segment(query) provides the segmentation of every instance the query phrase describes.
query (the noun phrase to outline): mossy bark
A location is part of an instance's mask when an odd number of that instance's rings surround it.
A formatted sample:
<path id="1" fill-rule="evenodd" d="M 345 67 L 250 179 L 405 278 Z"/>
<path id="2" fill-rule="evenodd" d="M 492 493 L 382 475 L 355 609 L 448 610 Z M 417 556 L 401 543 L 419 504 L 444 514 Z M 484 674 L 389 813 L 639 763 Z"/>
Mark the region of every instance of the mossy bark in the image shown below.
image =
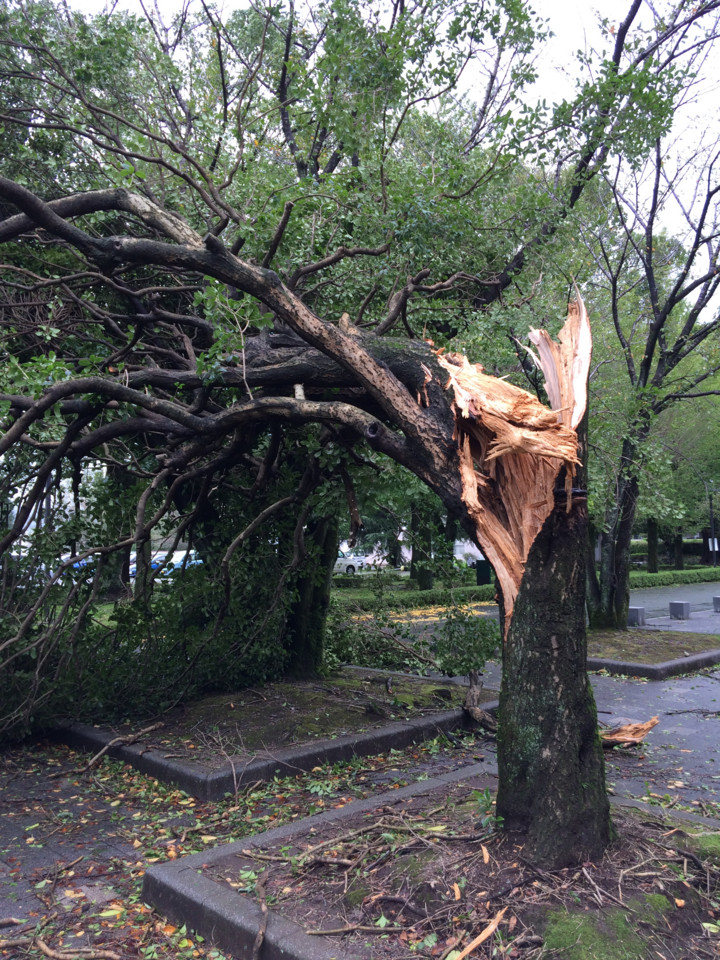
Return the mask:
<path id="1" fill-rule="evenodd" d="M 649 518 L 647 522 L 647 541 L 648 545 L 647 560 L 647 569 L 649 573 L 657 573 L 659 569 L 658 544 L 658 525 L 655 519 Z"/>
<path id="2" fill-rule="evenodd" d="M 587 503 L 584 497 L 576 496 L 568 513 L 564 497 L 560 497 L 532 546 L 514 608 L 511 626 L 505 643 L 499 714 L 498 751 L 499 785 L 496 813 L 503 817 L 505 829 L 525 836 L 523 855 L 548 868 L 558 868 L 600 858 L 612 835 L 605 779 L 603 754 L 598 732 L 596 707 L 586 671 L 585 601 Z"/>
<path id="3" fill-rule="evenodd" d="M 311 549 L 308 568 L 297 584 L 297 597 L 290 610 L 286 622 L 285 641 L 288 652 L 287 675 L 299 678 L 316 676 L 322 664 L 323 646 L 330 593 L 332 570 L 337 555 L 338 523 L 336 518 L 326 517 L 309 523 L 306 532 L 306 543 Z"/>

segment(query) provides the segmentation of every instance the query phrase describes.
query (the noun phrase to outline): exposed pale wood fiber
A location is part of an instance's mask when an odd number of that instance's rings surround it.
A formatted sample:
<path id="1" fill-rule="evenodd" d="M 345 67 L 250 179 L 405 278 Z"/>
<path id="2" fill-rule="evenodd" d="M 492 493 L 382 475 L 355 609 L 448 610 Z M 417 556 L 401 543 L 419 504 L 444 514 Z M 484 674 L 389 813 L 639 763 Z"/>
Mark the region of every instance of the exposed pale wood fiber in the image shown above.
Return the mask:
<path id="1" fill-rule="evenodd" d="M 480 364 L 471 364 L 463 355 L 449 354 L 437 358 L 448 373 L 447 388 L 453 390 L 463 498 L 475 523 L 478 540 L 497 574 L 503 593 L 507 631 L 530 547 L 555 504 L 554 488 L 562 466 L 566 468 L 566 496 L 569 510 L 575 469 L 578 464 L 576 429 L 584 416 L 587 400 L 587 382 L 592 345 L 587 313 L 580 297 L 570 305 L 568 316 L 556 342 L 543 330 L 531 330 L 530 338 L 538 352 L 529 351 L 544 376 L 552 409 L 545 407 L 536 397 L 504 380 L 486 375 Z"/>

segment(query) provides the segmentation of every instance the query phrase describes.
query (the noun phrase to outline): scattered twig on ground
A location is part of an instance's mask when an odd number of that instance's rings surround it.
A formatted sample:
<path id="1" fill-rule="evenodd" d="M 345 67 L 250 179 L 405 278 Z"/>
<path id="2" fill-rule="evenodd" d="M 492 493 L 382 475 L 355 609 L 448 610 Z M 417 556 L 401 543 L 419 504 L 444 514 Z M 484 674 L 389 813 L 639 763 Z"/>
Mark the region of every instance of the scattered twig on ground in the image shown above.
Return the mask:
<path id="1" fill-rule="evenodd" d="M 463 960 L 495 932 L 508 908 L 503 907 L 481 933 L 466 946 L 454 960 Z"/>
<path id="2" fill-rule="evenodd" d="M 0 928 L 3 928 L 11 926 L 22 925 L 27 921 L 18 919 L 11 917 L 7 918 L 0 919 Z"/>
<path id="3" fill-rule="evenodd" d="M 49 778 L 54 779 L 71 774 L 84 774 L 89 770 L 112 748 L 116 746 L 133 744 L 143 736 L 158 729 L 163 726 L 163 722 L 159 722 L 142 729 L 133 735 L 119 736 L 110 741 L 87 762 L 84 766 L 75 768 L 70 771 L 60 771 L 49 774 Z"/>
<path id="4" fill-rule="evenodd" d="M 7 949 L 20 946 L 28 946 L 34 942 L 34 937 L 30 936 L 31 937 L 25 937 L 10 939 L 0 939 L 0 949 L 4 950 Z"/>
<path id="5" fill-rule="evenodd" d="M 462 931 L 455 942 L 450 944 L 440 956 L 439 960 L 444 960 L 455 950 L 460 946 L 462 942 L 467 936 L 467 931 Z"/>
<path id="6" fill-rule="evenodd" d="M 52 879 L 50 888 L 44 896 L 38 895 L 41 900 L 49 907 L 52 903 L 56 886 L 58 881 L 63 874 L 81 861 L 84 855 L 81 855 L 73 861 L 62 866 L 57 862 L 52 874 Z"/>
<path id="7" fill-rule="evenodd" d="M 368 907 L 373 904 L 381 901 L 400 904 L 402 909 L 406 909 L 420 917 L 427 918 L 428 914 L 426 909 L 422 909 L 412 904 L 408 898 L 394 895 L 380 893 L 370 897 L 365 903 Z"/>
<path id="8" fill-rule="evenodd" d="M 261 914 L 261 918 L 257 934 L 253 945 L 252 956 L 252 960 L 259 960 L 260 954 L 264 940 L 268 921 L 268 909 L 265 885 L 267 881 L 267 871 L 261 875 L 256 884 L 255 888 L 255 892 L 260 904 Z"/>
<path id="9" fill-rule="evenodd" d="M 330 929 L 309 930 L 305 930 L 305 933 L 312 936 L 335 936 L 345 935 L 356 932 L 369 933 L 381 935 L 391 933 L 398 933 L 403 932 L 406 928 L 399 926 L 371 926 L 359 924 L 354 924 L 343 927 Z"/>
<path id="10" fill-rule="evenodd" d="M 598 898 L 598 902 L 600 906 L 603 906 L 602 897 L 603 896 L 616 903 L 633 914 L 635 911 L 620 899 L 599 886 L 590 875 L 587 869 L 583 866 L 582 873 L 588 881 L 596 893 Z"/>
<path id="11" fill-rule="evenodd" d="M 41 939 L 35 938 L 34 943 L 43 954 L 53 960 L 122 960 L 122 957 L 117 953 L 110 950 L 90 948 L 76 948 L 71 951 L 55 950 L 50 947 Z"/>

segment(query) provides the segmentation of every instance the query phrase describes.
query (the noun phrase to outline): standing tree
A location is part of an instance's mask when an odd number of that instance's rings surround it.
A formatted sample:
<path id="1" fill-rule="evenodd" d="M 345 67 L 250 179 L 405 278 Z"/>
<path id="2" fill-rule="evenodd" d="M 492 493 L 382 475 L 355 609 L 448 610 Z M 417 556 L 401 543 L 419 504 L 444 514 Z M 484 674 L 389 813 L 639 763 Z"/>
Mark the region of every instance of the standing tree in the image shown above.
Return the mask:
<path id="1" fill-rule="evenodd" d="M 630 542 L 639 502 L 645 460 L 652 460 L 651 446 L 662 414 L 676 406 L 719 395 L 716 376 L 720 370 L 719 258 L 720 190 L 717 167 L 720 139 L 709 136 L 696 145 L 692 156 L 678 157 L 671 140 L 658 137 L 648 161 L 633 171 L 620 162 L 602 191 L 605 220 L 612 223 L 612 230 L 587 227 L 585 234 L 596 265 L 593 279 L 597 300 L 607 304 L 616 347 L 599 357 L 596 389 L 604 406 L 612 406 L 611 393 L 616 392 L 614 423 L 619 426 L 610 455 L 614 460 L 612 471 L 604 469 L 604 512 L 599 524 L 600 560 L 598 578 L 592 577 L 588 600 L 592 624 L 625 627 L 629 597 Z M 675 231 L 682 239 L 669 235 L 664 225 L 674 210 L 682 214 Z M 683 113 L 678 109 L 676 123 Z"/>

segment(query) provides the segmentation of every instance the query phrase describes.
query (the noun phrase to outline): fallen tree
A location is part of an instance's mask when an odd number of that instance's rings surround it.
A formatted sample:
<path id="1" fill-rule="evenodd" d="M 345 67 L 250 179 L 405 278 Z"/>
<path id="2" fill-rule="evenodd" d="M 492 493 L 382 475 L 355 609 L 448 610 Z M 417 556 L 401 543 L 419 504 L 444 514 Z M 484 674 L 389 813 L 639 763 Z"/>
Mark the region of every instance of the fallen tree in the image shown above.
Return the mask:
<path id="1" fill-rule="evenodd" d="M 666 129 L 679 82 L 677 64 L 718 1 L 660 11 L 647 26 L 637 22 L 641 0 L 633 0 L 596 72 L 590 64 L 577 98 L 554 109 L 511 110 L 532 71 L 533 46 L 543 29 L 523 5 L 392 4 L 384 11 L 352 1 L 303 12 L 295 5 L 257 5 L 225 19 L 208 5 L 165 26 L 157 10 L 145 18 L 61 16 L 48 2 L 26 5 L 7 0 L 0 12 L 0 117 L 8 152 L 0 192 L 3 300 L 2 468 L 8 521 L 0 545 L 6 559 L 26 561 L 19 578 L 3 578 L 0 654 L 16 705 L 6 723 L 21 722 L 68 670 L 94 608 L 105 571 L 123 554 L 123 582 L 136 551 L 135 597 L 113 639 L 144 620 L 154 579 L 151 538 L 159 529 L 177 547 L 189 540 L 219 576 L 199 597 L 201 627 L 175 608 L 175 646 L 186 676 L 198 663 L 185 634 L 221 653 L 210 681 L 253 653 L 276 670 L 285 653 L 283 628 L 322 617 L 324 569 L 341 490 L 357 527 L 353 472 L 380 470 L 381 454 L 414 473 L 492 560 L 500 584 L 504 651 L 498 807 L 508 829 L 524 833 L 527 854 L 555 866 L 601 855 L 610 833 L 595 713 L 585 671 L 583 551 L 586 504 L 578 444 L 590 343 L 584 311 L 577 303 L 557 346 L 539 332 L 534 343 L 552 409 L 459 356 L 434 353 L 424 336 L 448 343 L 487 322 L 487 308 L 512 292 L 513 305 L 527 304 L 537 254 L 561 236 L 586 187 L 616 152 L 635 158 Z M 244 610 L 274 643 L 251 645 L 240 636 L 220 648 L 222 627 L 238 617 L 232 594 L 253 579 Z M 106 472 L 119 510 L 90 516 L 79 482 L 89 463 Z M 487 81 L 475 104 L 457 96 L 459 77 L 471 61 Z M 141 676 L 154 648 L 129 633 L 121 653 Z M 43 555 L 22 557 L 33 524 L 47 534 Z M 74 500 L 74 516 L 60 523 L 51 507 L 64 496 Z M 315 656 L 317 637 L 305 636 L 300 659 Z M 23 572 L 42 574 L 36 590 L 22 581 Z M 97 659 L 104 667 L 117 650 L 106 645 Z M 259 544 L 277 556 L 264 568 Z M 90 577 L 75 575 L 85 562 L 96 572 Z M 87 677 L 73 677 L 77 697 Z"/>
<path id="2" fill-rule="evenodd" d="M 207 448 L 219 449 L 261 424 L 321 424 L 363 443 L 409 469 L 433 490 L 493 563 L 501 589 L 505 646 L 499 740 L 500 788 L 497 807 L 508 828 L 526 834 L 529 854 L 556 865 L 600 855 L 611 834 L 602 755 L 593 702 L 585 671 L 584 600 L 585 493 L 573 483 L 579 463 L 577 430 L 584 414 L 591 344 L 587 314 L 578 298 L 556 344 L 543 331 L 534 333 L 535 361 L 544 374 L 553 409 L 545 408 L 535 397 L 456 355 L 437 355 L 428 345 L 396 343 L 360 333 L 342 319 L 322 320 L 270 270 L 239 259 L 212 233 L 201 239 L 187 224 L 178 225 L 147 200 L 141 205 L 121 193 L 118 206 L 131 207 L 147 229 L 161 229 L 166 236 L 95 236 L 72 223 L 73 214 L 87 211 L 91 197 L 66 198 L 61 212 L 20 185 L 0 178 L 0 195 L 21 212 L 1 225 L 3 240 L 14 239 L 33 225 L 77 251 L 105 277 L 129 267 L 165 268 L 195 277 L 209 277 L 255 299 L 272 314 L 282 360 L 268 361 L 269 349 L 241 350 L 241 369 L 217 370 L 211 387 L 197 384 L 194 403 L 183 402 L 183 392 L 193 379 L 154 368 L 135 374 L 74 377 L 44 387 L 35 394 L 0 395 L 7 411 L 0 455 L 31 441 L 49 411 L 57 411 L 54 439 L 49 443 L 34 489 L 40 498 L 46 481 L 65 457 L 71 461 L 123 436 L 153 436 L 159 468 L 149 487 L 180 485 L 190 475 L 218 470 L 207 464 Z M 33 500 L 30 494 L 0 544 L 5 551 L 20 537 Z M 212 403 L 212 393 L 239 382 L 244 386 L 230 405 Z M 141 502 L 135 532 L 137 543 L 148 537 L 150 528 Z M 113 203 L 104 193 L 104 210 Z"/>

